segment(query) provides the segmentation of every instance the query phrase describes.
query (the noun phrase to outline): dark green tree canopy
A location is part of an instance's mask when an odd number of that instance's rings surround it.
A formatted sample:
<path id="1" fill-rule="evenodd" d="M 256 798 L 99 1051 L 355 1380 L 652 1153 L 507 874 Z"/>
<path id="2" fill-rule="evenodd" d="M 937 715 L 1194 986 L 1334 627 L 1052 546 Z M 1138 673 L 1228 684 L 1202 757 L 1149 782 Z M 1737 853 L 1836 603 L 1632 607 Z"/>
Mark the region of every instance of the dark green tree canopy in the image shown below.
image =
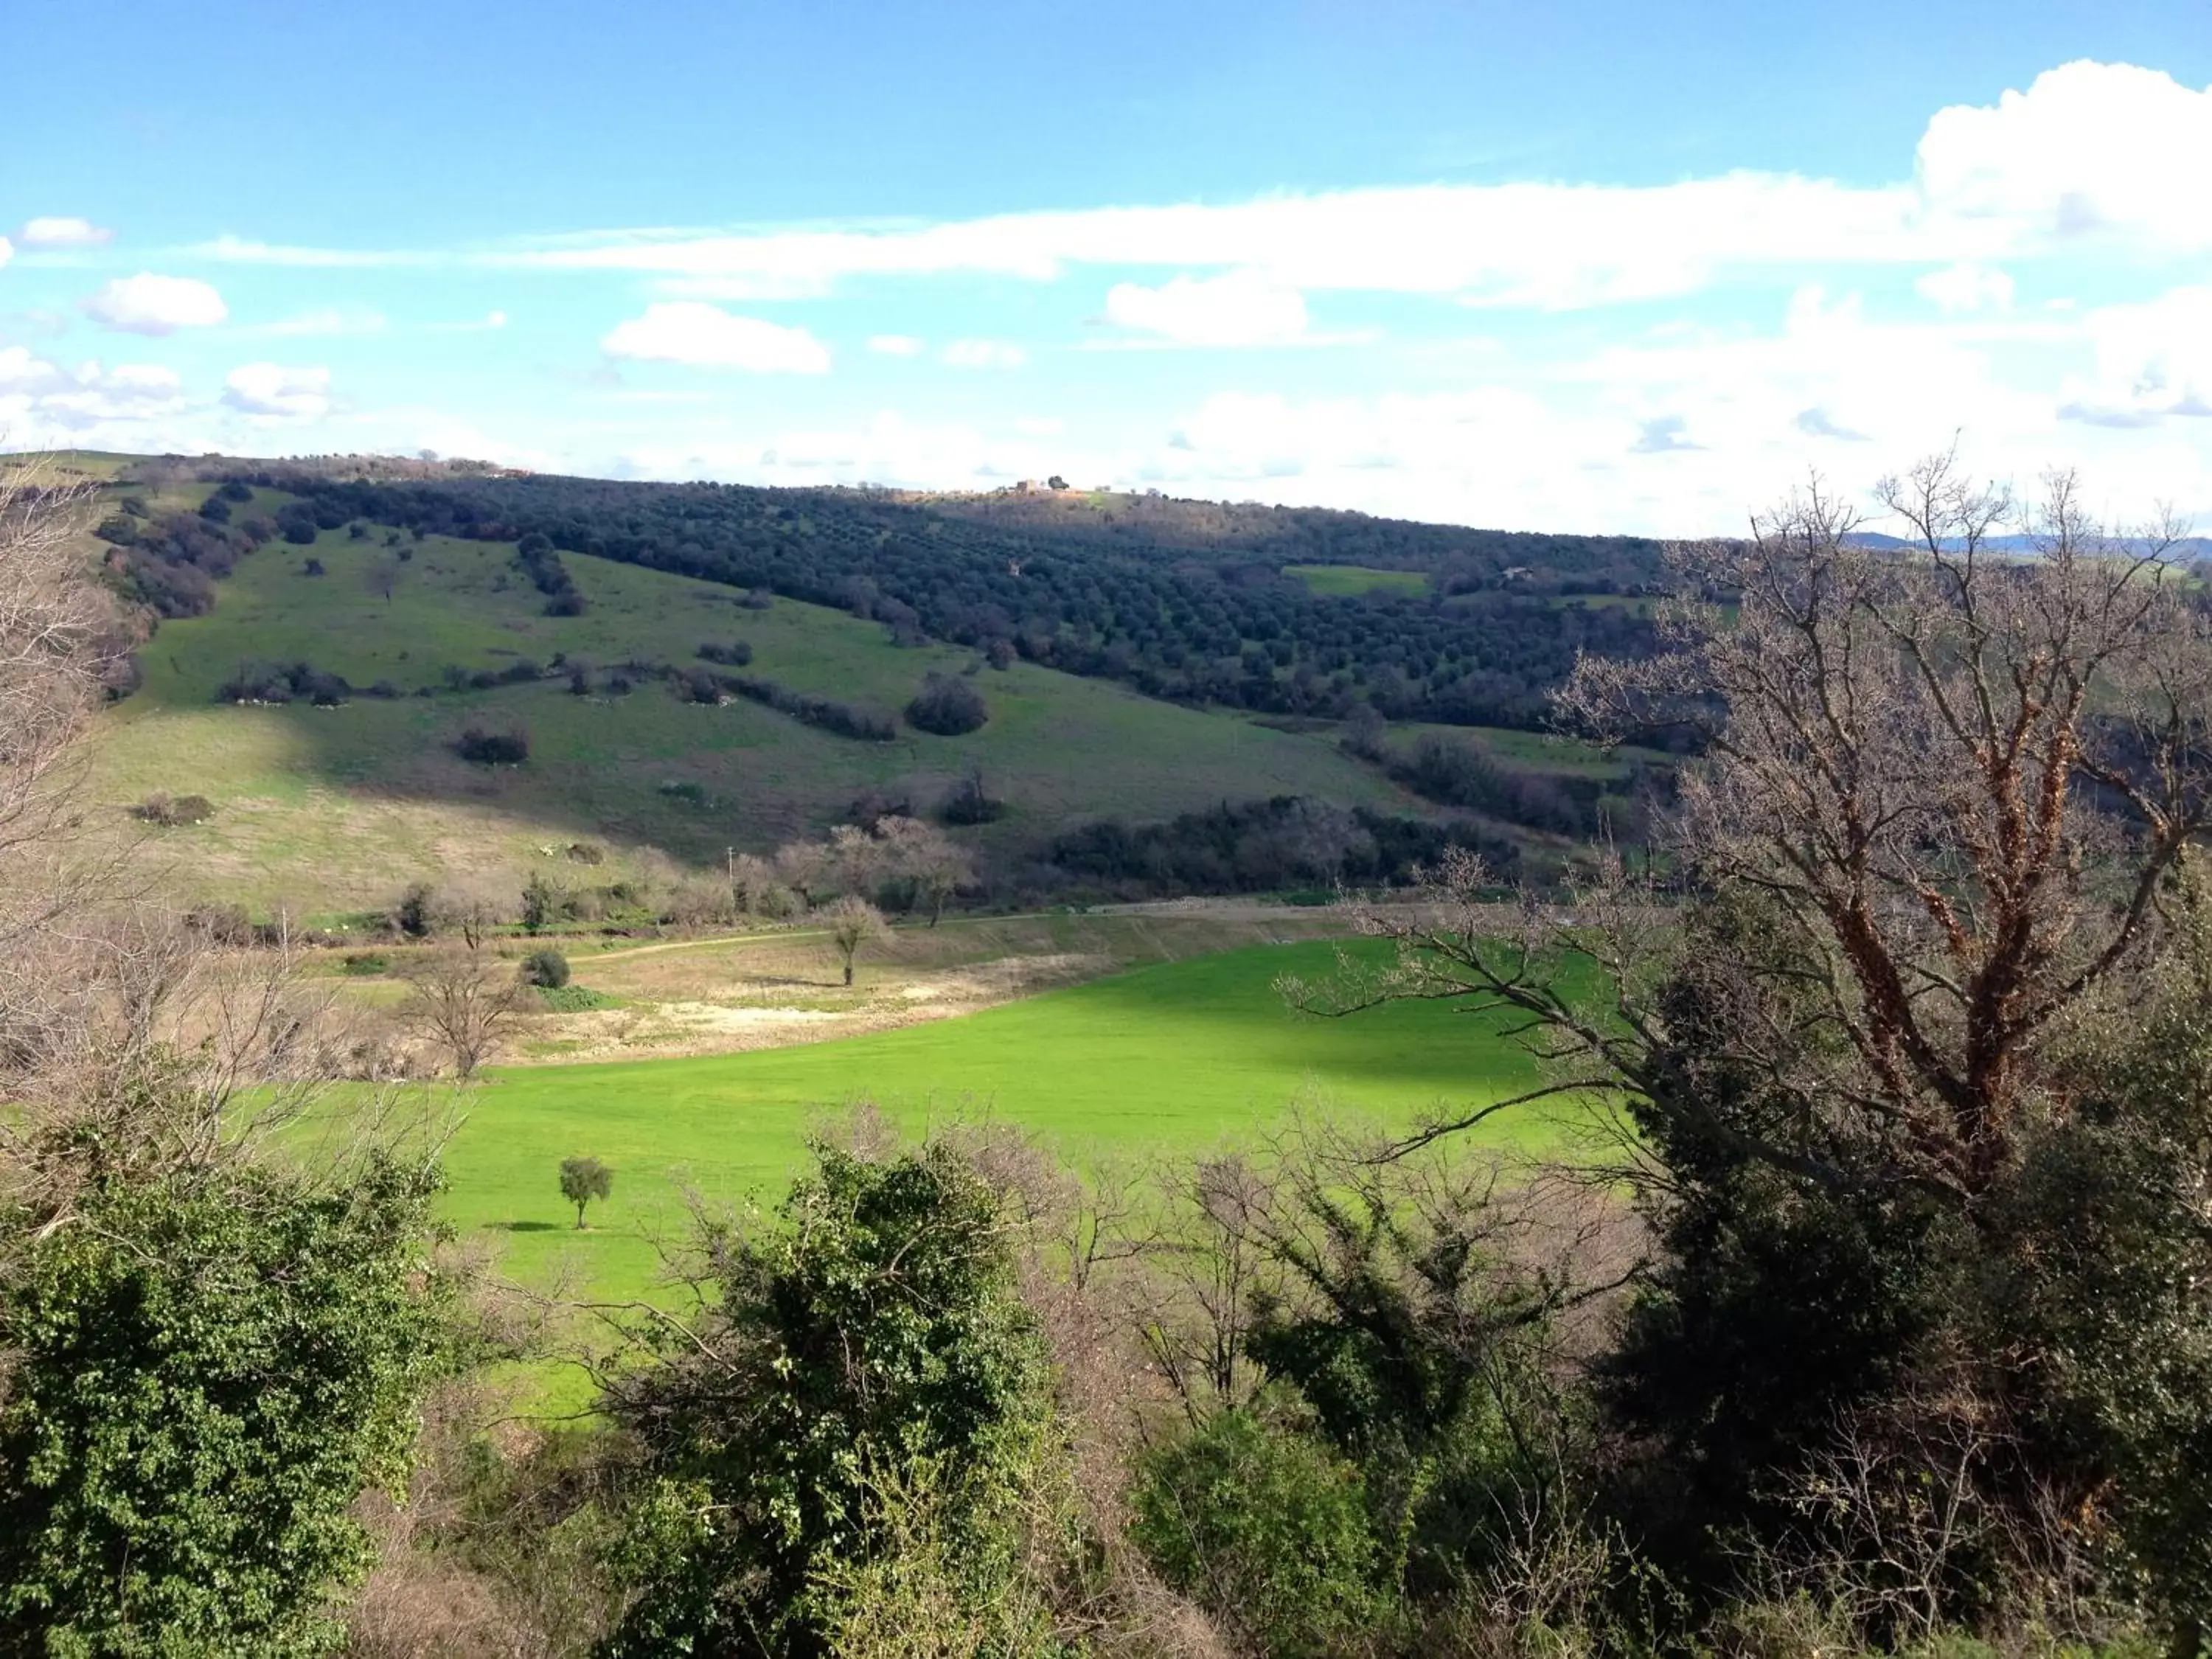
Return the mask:
<path id="1" fill-rule="evenodd" d="M 596 1158 L 579 1157 L 562 1160 L 559 1174 L 560 1189 L 564 1199 L 577 1207 L 577 1228 L 583 1228 L 586 1206 L 590 1201 L 607 1200 L 611 1192 L 613 1171 Z"/>
<path id="2" fill-rule="evenodd" d="M 426 1253 L 434 1172 L 380 1158 L 337 1189 L 250 1164 L 104 1179 L 80 1196 L 64 1222 L 8 1254 L 0 1283 L 0 1352 L 9 1356 L 0 1403 L 0 1650 L 112 1656 L 218 1653 L 278 1659 L 327 1652 L 338 1635 L 333 1598 L 368 1571 L 374 1550 L 350 1510 L 364 1486 L 404 1474 L 420 1392 L 451 1354 L 441 1324 L 447 1283 Z M 33 1218 L 4 1217 L 18 1231 Z"/>
<path id="3" fill-rule="evenodd" d="M 965 1160 L 941 1146 L 874 1164 L 824 1146 L 815 1174 L 798 1182 L 769 1231 L 720 1240 L 717 1304 L 696 1329 L 653 1339 L 659 1364 L 616 1379 L 607 1407 L 639 1442 L 659 1493 L 624 1563 L 637 1595 L 612 1651 L 635 1656 L 676 1651 L 816 1652 L 817 1638 L 809 1585 L 823 1564 L 866 1562 L 874 1546 L 867 1498 L 875 1476 L 930 1460 L 967 1490 L 1014 1466 L 1044 1416 L 1047 1367 L 1033 1320 L 1018 1296 L 995 1194 Z"/>

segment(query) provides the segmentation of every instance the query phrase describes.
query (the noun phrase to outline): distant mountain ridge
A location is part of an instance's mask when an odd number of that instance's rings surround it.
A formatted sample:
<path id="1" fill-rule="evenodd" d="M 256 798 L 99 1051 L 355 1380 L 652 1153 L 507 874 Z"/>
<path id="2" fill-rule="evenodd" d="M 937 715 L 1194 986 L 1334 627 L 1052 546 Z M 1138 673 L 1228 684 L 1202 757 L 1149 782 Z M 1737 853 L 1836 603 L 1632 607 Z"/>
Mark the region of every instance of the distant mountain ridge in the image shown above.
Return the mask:
<path id="1" fill-rule="evenodd" d="M 1876 550 L 1910 550 L 1923 545 L 1917 540 L 1872 532 L 1856 532 L 1847 538 L 1852 544 Z M 1989 550 L 2008 553 L 2034 553 L 2040 549 L 2037 537 L 2015 533 L 1987 537 L 1981 544 Z M 2212 537 L 2190 536 L 2177 542 L 2169 552 L 2173 557 L 2190 560 L 2212 558 Z M 1947 550 L 1955 550 L 1961 544 L 1947 542 Z"/>

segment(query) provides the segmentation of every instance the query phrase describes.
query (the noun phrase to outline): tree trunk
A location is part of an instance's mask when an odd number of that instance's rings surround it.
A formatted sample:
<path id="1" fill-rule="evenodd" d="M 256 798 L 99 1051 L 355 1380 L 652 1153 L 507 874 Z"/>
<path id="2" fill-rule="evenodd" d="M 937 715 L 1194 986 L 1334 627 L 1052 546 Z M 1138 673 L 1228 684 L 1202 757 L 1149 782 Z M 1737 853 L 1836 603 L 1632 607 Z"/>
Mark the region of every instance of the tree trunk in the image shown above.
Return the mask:
<path id="1" fill-rule="evenodd" d="M 849 988 L 854 982 L 854 969 L 853 963 L 848 959 L 843 965 L 843 984 Z"/>

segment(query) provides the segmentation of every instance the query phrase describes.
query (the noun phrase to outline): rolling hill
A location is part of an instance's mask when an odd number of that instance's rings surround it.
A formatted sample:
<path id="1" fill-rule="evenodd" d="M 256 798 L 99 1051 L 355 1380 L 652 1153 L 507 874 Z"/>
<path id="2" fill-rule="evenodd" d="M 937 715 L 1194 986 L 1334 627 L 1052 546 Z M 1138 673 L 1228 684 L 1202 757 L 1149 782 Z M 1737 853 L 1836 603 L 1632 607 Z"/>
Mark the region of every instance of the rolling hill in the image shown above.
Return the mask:
<path id="1" fill-rule="evenodd" d="M 959 830 L 992 870 L 1030 893 L 1057 837 L 1102 819 L 1132 824 L 1214 813 L 1182 835 L 1280 839 L 1297 826 L 1252 821 L 1243 804 L 1298 798 L 1396 823 L 1457 816 L 1485 836 L 1558 843 L 1549 821 L 1520 830 L 1417 796 L 1394 767 L 1347 756 L 1335 718 L 1179 696 L 1114 665 L 1166 647 L 1157 632 L 1121 657 L 1114 623 L 1074 647 L 1069 635 L 960 641 L 877 588 L 839 607 L 682 573 L 635 545 L 593 554 L 482 518 L 444 532 L 425 527 L 425 513 L 476 510 L 426 490 L 524 483 L 449 467 L 377 461 L 340 502 L 313 468 L 273 481 L 267 465 L 81 454 L 53 458 L 56 472 L 99 489 L 107 558 L 168 615 L 139 651 L 140 682 L 106 717 L 94 764 L 98 797 L 118 829 L 150 797 L 204 797 L 215 809 L 204 823 L 158 832 L 177 889 L 205 900 L 325 915 L 379 908 L 410 882 L 480 876 L 513 888 L 532 862 L 584 842 L 610 884 L 718 867 L 731 851 L 762 852 L 876 810 L 931 814 L 971 781 L 1003 810 L 996 820 Z M 1379 700 L 1413 668 L 1391 625 L 1401 610 L 1448 635 L 1473 596 L 1431 593 L 1457 566 L 1437 562 L 1431 526 L 1400 526 L 1425 569 L 1287 562 L 1267 573 L 1259 609 L 1241 612 L 1257 509 L 1233 510 L 1202 581 L 1172 546 L 1107 554 L 1089 547 L 1111 514 L 1092 510 L 1049 553 L 1080 610 L 1152 593 L 1130 570 L 1170 563 L 1226 607 L 1187 625 L 1278 629 L 1272 641 L 1243 639 L 1247 689 L 1322 640 L 1282 636 L 1316 616 L 1338 633 L 1332 681 L 1277 673 L 1276 690 L 1367 685 Z M 746 492 L 801 541 L 850 539 L 859 513 L 884 507 L 871 492 Z M 950 738 L 917 730 L 898 714 L 933 674 L 978 690 L 989 716 L 980 730 Z M 1501 763 L 1586 793 L 1620 769 L 1522 733 L 1494 732 Z M 455 751 L 470 728 L 526 734 L 524 764 L 475 765 Z M 1139 521 L 1200 543 L 1206 505 L 1140 500 Z M 785 712 L 806 699 L 847 708 L 890 740 L 864 741 Z M 1310 525 L 1261 517 L 1279 557 L 1315 553 Z M 945 568 L 974 571 L 976 548 L 955 538 Z M 229 538 L 191 550 L 162 527 Z M 1530 616 L 1557 617 L 1557 596 L 1522 602 Z M 364 501 L 401 524 L 332 511 Z M 999 508 L 965 501 L 946 511 L 989 520 Z M 1173 882 L 1220 865 L 1180 859 Z M 1368 558 L 1389 521 L 1365 521 Z M 289 673 L 299 696 L 264 690 Z"/>

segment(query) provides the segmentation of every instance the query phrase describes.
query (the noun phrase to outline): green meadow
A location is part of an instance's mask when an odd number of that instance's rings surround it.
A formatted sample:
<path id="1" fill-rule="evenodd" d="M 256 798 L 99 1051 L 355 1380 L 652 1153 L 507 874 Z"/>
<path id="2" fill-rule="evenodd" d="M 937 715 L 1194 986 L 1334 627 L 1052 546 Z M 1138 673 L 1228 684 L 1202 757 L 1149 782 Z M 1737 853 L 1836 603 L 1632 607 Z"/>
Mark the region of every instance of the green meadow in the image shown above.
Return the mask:
<path id="1" fill-rule="evenodd" d="M 658 1267 L 651 1236 L 677 1230 L 684 1185 L 722 1201 L 775 1198 L 802 1158 L 808 1128 L 870 1100 L 911 1133 L 951 1121 L 1000 1121 L 1037 1134 L 1076 1167 L 1232 1146 L 1249 1150 L 1298 1110 L 1402 1126 L 1431 1111 L 1501 1097 L 1534 1085 L 1534 1065 L 1491 1020 L 1434 1004 L 1400 1004 L 1335 1020 L 1295 1013 L 1274 987 L 1284 974 L 1319 981 L 1335 970 L 1340 947 L 1370 963 L 1387 947 L 1365 940 L 1254 947 L 1150 967 L 957 1018 L 830 1042 L 683 1060 L 495 1069 L 462 1097 L 465 1117 L 448 1147 L 448 1219 L 501 1248 L 503 1272 L 527 1284 L 564 1274 L 601 1297 L 629 1297 L 647 1292 Z M 595 1156 L 617 1170 L 614 1193 L 580 1234 L 557 1190 L 557 1165 L 568 1156 Z M 1536 1114 L 1498 1123 L 1496 1142 L 1539 1150 L 1557 1127 Z"/>
<path id="2" fill-rule="evenodd" d="M 1357 565 L 1285 565 L 1283 574 L 1302 580 L 1311 592 L 1327 596 L 1352 596 L 1379 591 L 1418 594 L 1428 592 L 1429 578 L 1422 572 L 1358 566 Z"/>
<path id="3" fill-rule="evenodd" d="M 406 692 L 441 684 L 448 665 L 471 671 L 564 659 L 606 666 L 635 657 L 690 666 L 701 643 L 744 641 L 754 648 L 749 672 L 805 692 L 896 713 L 928 673 L 974 670 L 975 653 L 947 646 L 896 647 L 881 625 L 791 599 L 751 611 L 730 588 L 570 553 L 563 558 L 588 604 L 582 617 L 551 617 L 504 545 L 429 537 L 401 564 L 380 532 L 356 540 L 337 530 L 301 548 L 276 541 L 240 561 L 207 616 L 166 622 L 141 653 L 145 684 L 107 716 L 97 749 L 100 792 L 117 812 L 156 791 L 206 795 L 217 809 L 209 823 L 169 838 L 180 888 L 264 908 L 280 898 L 316 914 L 382 903 L 409 881 L 526 866 L 538 848 L 580 836 L 605 840 L 617 865 L 649 848 L 687 864 L 720 866 L 726 847 L 761 851 L 842 820 L 856 798 L 874 791 L 928 809 L 973 769 L 1010 810 L 975 837 L 987 847 L 1021 848 L 1086 817 L 1158 817 L 1232 800 L 1298 793 L 1407 811 L 1420 804 L 1337 750 L 1331 733 L 1287 733 L 1235 714 L 1184 708 L 1027 663 L 976 674 L 992 717 L 981 732 L 951 739 L 904 730 L 895 743 L 856 743 L 744 701 L 702 708 L 645 678 L 628 696 L 572 696 L 562 676 L 485 691 L 354 700 L 334 708 L 218 706 L 215 690 L 244 663 L 306 660 L 364 688 L 383 679 Z M 521 723 L 532 740 L 526 765 L 487 769 L 461 763 L 449 744 L 468 722 Z"/>

